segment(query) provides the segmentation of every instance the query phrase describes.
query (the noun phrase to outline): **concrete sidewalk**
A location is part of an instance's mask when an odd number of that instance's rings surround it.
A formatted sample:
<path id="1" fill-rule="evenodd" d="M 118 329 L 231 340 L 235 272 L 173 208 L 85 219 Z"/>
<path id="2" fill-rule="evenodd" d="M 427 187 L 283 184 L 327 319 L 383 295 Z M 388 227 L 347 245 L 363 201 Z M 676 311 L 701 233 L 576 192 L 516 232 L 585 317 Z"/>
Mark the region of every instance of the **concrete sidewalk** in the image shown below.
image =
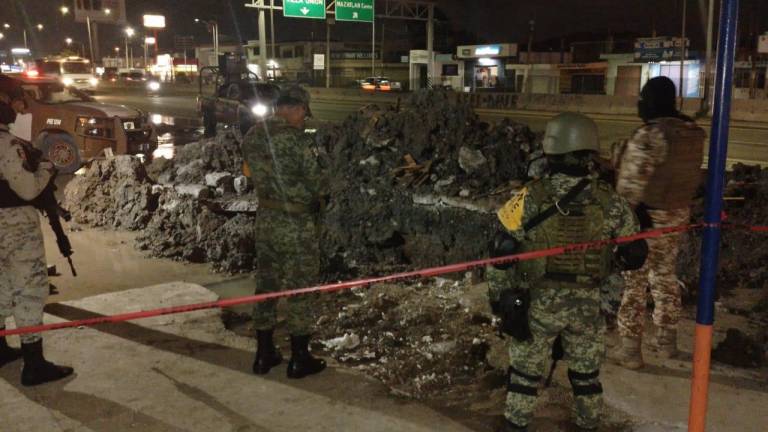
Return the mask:
<path id="1" fill-rule="evenodd" d="M 339 369 L 331 369 L 322 375 L 299 381 L 285 379 L 285 366 L 279 367 L 265 378 L 253 376 L 250 372 L 254 341 L 237 336 L 223 328 L 218 309 L 103 326 L 93 329 L 64 330 L 46 334 L 45 345 L 49 359 L 76 367 L 77 375 L 69 380 L 29 389 L 19 386 L 21 361 L 0 369 L 0 428 L 3 432 L 52 431 L 277 431 L 298 430 L 321 431 L 465 431 L 469 429 L 418 403 L 398 401 L 388 395 L 382 386 L 362 376 Z M 101 295 L 63 304 L 51 305 L 49 313 L 68 320 L 122 312 L 215 300 L 216 296 L 205 288 L 193 284 L 173 283 L 152 287 Z M 61 319 L 48 315 L 45 322 L 54 322 Z"/>

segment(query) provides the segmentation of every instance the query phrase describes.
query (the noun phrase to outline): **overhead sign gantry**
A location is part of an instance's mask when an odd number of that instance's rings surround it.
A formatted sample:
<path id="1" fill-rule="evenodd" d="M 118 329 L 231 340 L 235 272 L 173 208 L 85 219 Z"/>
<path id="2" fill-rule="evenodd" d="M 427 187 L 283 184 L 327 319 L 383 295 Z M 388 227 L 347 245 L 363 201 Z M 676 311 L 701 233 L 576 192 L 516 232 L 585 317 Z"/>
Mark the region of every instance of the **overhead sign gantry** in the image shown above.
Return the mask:
<path id="1" fill-rule="evenodd" d="M 434 75 L 434 17 L 435 3 L 427 0 L 373 0 L 252 0 L 244 6 L 259 9 L 259 34 L 261 70 L 266 70 L 266 25 L 265 11 L 271 11 L 279 10 L 283 11 L 283 16 L 291 18 L 326 19 L 328 15 L 334 15 L 336 21 L 367 23 L 372 23 L 372 72 L 375 76 L 375 19 L 393 19 L 423 21 L 427 23 L 427 49 L 429 58 L 428 67 L 428 77 L 430 84 Z M 384 13 L 376 13 L 376 2 L 380 6 L 379 10 Z M 326 59 L 326 67 L 329 71 L 330 59 Z"/>

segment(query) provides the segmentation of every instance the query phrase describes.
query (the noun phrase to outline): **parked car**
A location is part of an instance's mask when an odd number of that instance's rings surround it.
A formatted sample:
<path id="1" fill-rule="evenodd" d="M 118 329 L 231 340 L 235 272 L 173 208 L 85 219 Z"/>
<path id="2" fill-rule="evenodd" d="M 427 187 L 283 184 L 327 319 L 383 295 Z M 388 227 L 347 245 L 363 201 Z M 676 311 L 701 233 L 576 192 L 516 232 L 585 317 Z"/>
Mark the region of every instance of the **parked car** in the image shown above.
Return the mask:
<path id="1" fill-rule="evenodd" d="M 359 81 L 360 88 L 367 91 L 380 91 L 384 92 L 395 91 L 402 91 L 402 83 L 395 81 L 393 81 L 386 77 L 369 77 Z"/>
<path id="2" fill-rule="evenodd" d="M 32 141 L 62 173 L 73 173 L 79 169 L 84 161 L 101 156 L 106 148 L 110 148 L 114 154 L 142 154 L 149 157 L 157 146 L 157 140 L 153 125 L 142 112 L 122 105 L 115 105 L 96 102 L 93 98 L 74 87 L 66 86 L 57 79 L 28 77 L 23 75 L 10 76 L 20 82 L 25 93 L 25 98 L 33 118 L 32 133 Z"/>
<path id="3" fill-rule="evenodd" d="M 217 124 L 222 123 L 230 127 L 239 142 L 252 126 L 256 124 L 257 120 L 271 116 L 274 111 L 274 105 L 279 95 L 280 87 L 272 83 L 260 82 L 257 76 L 251 73 L 234 80 L 227 80 L 225 75 L 216 67 L 207 67 L 202 69 L 199 78 L 199 92 L 197 100 L 197 107 L 198 113 L 202 118 L 205 129 L 205 135 L 209 137 L 216 134 Z M 206 88 L 205 84 L 211 81 L 215 83 L 212 89 Z"/>

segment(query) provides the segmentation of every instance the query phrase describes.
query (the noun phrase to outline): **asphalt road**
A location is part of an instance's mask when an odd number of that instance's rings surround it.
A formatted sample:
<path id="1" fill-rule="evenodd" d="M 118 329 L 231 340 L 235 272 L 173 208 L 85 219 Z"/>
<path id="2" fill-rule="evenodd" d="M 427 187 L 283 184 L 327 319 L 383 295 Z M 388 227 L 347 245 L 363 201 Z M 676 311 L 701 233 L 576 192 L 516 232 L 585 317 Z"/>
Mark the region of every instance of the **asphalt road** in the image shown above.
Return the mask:
<path id="1" fill-rule="evenodd" d="M 129 94 L 123 92 L 97 95 L 97 99 L 104 102 L 129 105 L 148 112 L 179 118 L 197 119 L 196 104 L 196 95 L 192 92 L 158 96 L 147 96 L 143 94 Z M 768 165 L 768 123 L 734 121 L 731 125 L 731 133 L 729 147 L 729 164 L 740 162 L 754 164 Z M 315 98 L 312 102 L 312 109 L 316 119 L 320 121 L 339 122 L 365 105 L 376 101 L 375 97 L 362 98 L 334 97 L 332 98 Z M 621 115 L 592 115 L 599 127 L 604 152 L 608 154 L 612 142 L 628 138 L 641 123 L 639 119 L 633 116 Z M 482 120 L 497 121 L 506 117 L 528 125 L 536 131 L 544 130 L 546 122 L 556 113 L 540 111 L 508 111 L 481 109 L 476 110 Z M 704 120 L 701 124 L 710 133 L 710 123 Z M 379 103 L 392 103 L 392 98 L 382 99 Z"/>

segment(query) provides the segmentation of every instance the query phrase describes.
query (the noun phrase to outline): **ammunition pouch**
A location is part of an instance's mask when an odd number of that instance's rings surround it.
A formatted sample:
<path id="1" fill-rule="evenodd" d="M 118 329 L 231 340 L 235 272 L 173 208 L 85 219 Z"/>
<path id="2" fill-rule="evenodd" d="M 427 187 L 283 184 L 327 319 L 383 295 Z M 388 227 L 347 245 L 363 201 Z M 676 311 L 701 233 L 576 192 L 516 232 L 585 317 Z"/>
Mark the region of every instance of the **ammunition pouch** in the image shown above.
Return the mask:
<path id="1" fill-rule="evenodd" d="M 497 258 L 516 254 L 520 248 L 520 244 L 517 239 L 516 239 L 506 231 L 499 231 L 495 236 L 492 244 L 490 248 L 490 254 L 491 258 Z M 511 261 L 512 262 L 494 264 L 495 269 L 506 270 L 513 268 L 516 263 Z"/>
<path id="2" fill-rule="evenodd" d="M 531 301 L 529 291 L 506 290 L 501 293 L 498 305 L 501 321 L 499 331 L 510 336 L 521 342 L 525 342 L 531 340 L 533 336 L 530 329 L 529 316 L 530 303 Z"/>

